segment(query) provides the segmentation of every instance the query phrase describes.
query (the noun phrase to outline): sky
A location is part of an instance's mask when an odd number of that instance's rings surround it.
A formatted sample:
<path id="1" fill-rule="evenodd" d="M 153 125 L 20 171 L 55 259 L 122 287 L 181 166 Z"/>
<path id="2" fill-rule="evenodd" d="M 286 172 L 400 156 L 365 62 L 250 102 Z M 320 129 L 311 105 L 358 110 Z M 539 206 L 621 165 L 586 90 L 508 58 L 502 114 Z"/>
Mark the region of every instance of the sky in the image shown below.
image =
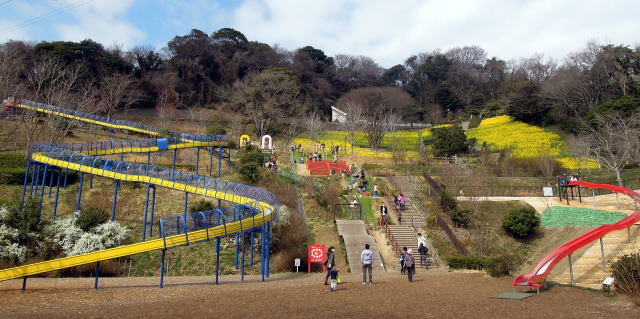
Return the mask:
<path id="1" fill-rule="evenodd" d="M 230 27 L 242 32 L 249 40 L 262 42 L 292 50 L 308 45 L 322 50 L 328 55 L 345 54 L 369 56 L 385 68 L 400 64 L 411 55 L 438 49 L 445 51 L 456 46 L 479 45 L 490 55 L 506 60 L 514 60 L 539 54 L 560 60 L 570 53 L 583 49 L 589 40 L 605 43 L 634 46 L 640 43 L 640 0 L 465 0 L 313 0 L 29 0 L 0 0 L 0 42 L 10 39 L 33 41 L 80 41 L 89 37 L 107 47 L 117 44 L 125 49 L 140 45 L 162 48 L 176 35 L 185 35 L 195 28 L 210 34 L 221 28 Z"/>

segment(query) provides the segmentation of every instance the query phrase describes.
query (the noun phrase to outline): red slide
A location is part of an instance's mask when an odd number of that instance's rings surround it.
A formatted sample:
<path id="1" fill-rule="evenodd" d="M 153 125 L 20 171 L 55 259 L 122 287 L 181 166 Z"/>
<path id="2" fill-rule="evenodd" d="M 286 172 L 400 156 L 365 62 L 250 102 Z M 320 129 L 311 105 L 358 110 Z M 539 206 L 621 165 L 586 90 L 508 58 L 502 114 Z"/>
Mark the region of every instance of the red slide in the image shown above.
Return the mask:
<path id="1" fill-rule="evenodd" d="M 542 259 L 529 274 L 518 275 L 514 280 L 512 286 L 533 286 L 539 289 L 555 265 L 568 255 L 613 231 L 624 229 L 631 226 L 640 220 L 640 209 L 632 214 L 616 223 L 608 225 L 603 225 L 563 245 L 557 248 Z M 589 188 L 601 188 L 628 195 L 636 200 L 640 200 L 640 194 L 628 189 L 622 187 L 606 184 L 598 184 L 581 181 L 571 181 L 568 185 L 577 185 Z"/>

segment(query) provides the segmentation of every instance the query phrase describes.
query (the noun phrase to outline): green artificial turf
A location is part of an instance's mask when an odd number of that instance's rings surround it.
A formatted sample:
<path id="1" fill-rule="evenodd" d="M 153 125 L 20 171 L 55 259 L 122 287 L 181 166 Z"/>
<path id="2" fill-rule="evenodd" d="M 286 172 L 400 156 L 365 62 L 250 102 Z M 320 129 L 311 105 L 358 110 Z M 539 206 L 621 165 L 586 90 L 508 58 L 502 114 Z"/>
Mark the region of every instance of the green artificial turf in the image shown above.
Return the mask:
<path id="1" fill-rule="evenodd" d="M 619 212 L 615 212 L 584 208 L 565 207 L 559 206 L 553 206 L 543 212 L 541 219 L 541 225 L 545 227 L 576 226 L 596 226 L 612 224 L 628 216 L 626 214 Z"/>

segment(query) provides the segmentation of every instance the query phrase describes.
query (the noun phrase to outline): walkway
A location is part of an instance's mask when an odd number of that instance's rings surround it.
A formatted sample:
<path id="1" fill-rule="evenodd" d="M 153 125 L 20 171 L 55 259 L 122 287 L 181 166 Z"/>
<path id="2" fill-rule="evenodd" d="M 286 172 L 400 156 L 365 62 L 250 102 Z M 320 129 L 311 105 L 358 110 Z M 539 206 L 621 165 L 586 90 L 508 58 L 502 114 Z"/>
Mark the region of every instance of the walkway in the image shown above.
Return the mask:
<path id="1" fill-rule="evenodd" d="M 373 268 L 374 278 L 376 272 L 385 272 L 384 264 L 377 248 L 375 239 L 370 235 L 367 232 L 364 222 L 361 220 L 336 220 L 339 235 L 343 238 L 346 247 L 347 259 L 349 265 L 352 273 L 357 273 L 361 274 L 362 270 L 360 258 L 361 254 L 364 249 L 365 244 L 369 244 L 374 256 L 373 257 Z"/>

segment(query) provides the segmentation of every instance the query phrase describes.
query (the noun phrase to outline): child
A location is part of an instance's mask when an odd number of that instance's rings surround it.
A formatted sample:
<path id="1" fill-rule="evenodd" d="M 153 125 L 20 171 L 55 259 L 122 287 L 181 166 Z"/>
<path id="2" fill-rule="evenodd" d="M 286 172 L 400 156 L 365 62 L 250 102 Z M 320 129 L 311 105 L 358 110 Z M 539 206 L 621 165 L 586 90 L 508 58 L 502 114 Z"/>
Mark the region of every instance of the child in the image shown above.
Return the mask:
<path id="1" fill-rule="evenodd" d="M 329 271 L 330 275 L 331 283 L 330 287 L 330 291 L 336 291 L 337 287 L 338 278 L 338 274 L 339 270 L 338 267 L 335 267 Z"/>

